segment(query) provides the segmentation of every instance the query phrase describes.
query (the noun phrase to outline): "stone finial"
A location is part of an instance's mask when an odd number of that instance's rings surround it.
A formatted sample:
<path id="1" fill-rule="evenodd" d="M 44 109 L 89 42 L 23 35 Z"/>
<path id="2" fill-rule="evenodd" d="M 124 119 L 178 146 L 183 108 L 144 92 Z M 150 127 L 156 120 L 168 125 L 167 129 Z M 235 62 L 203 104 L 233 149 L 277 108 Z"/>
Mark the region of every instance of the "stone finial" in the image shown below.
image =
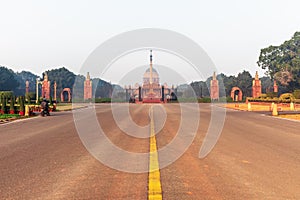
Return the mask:
<path id="1" fill-rule="evenodd" d="M 258 71 L 256 71 L 255 78 L 255 80 L 259 80 Z"/>
<path id="2" fill-rule="evenodd" d="M 216 72 L 214 72 L 213 75 L 213 80 L 216 80 Z"/>
<path id="3" fill-rule="evenodd" d="M 44 74 L 44 81 L 48 81 L 48 76 L 46 71 Z"/>

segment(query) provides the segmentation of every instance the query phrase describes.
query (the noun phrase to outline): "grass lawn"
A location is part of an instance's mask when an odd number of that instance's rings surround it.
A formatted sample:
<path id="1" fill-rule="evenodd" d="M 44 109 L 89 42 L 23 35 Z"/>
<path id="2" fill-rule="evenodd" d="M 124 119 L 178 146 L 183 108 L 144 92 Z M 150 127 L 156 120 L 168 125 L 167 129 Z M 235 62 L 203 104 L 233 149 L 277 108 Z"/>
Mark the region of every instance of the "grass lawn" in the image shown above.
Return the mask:
<path id="1" fill-rule="evenodd" d="M 66 104 L 60 103 L 62 104 L 57 104 L 56 109 L 58 111 L 68 111 L 74 109 L 83 108 L 87 106 L 86 104 L 74 104 L 70 103 Z"/>
<path id="2" fill-rule="evenodd" d="M 251 103 L 251 111 L 271 111 L 271 103 L 269 104 L 263 104 Z M 248 104 L 244 103 L 227 103 L 229 104 L 225 104 L 226 109 L 227 108 L 246 111 L 248 110 Z M 278 105 L 278 111 L 290 111 L 290 109 L 289 104 L 284 105 L 286 106 Z M 295 110 L 299 110 L 299 107 L 295 109 Z"/>
<path id="3" fill-rule="evenodd" d="M 21 116 L 17 114 L 0 114 L 0 123 L 6 122 L 12 120 L 21 118 Z"/>
<path id="4" fill-rule="evenodd" d="M 300 114 L 282 114 L 284 115 L 280 115 L 277 117 L 283 118 L 296 120 L 300 120 Z"/>

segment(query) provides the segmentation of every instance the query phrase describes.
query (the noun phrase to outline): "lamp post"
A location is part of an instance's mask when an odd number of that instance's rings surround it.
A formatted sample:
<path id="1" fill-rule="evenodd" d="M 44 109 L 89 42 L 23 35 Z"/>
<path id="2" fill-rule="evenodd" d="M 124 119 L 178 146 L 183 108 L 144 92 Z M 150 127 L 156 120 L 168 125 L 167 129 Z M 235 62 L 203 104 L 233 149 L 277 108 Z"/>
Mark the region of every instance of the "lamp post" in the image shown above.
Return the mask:
<path id="1" fill-rule="evenodd" d="M 53 100 L 56 101 L 56 96 L 57 84 L 55 80 L 54 83 L 54 96 L 53 94 L 54 98 Z M 69 99 L 70 101 L 70 98 Z"/>
<path id="2" fill-rule="evenodd" d="M 39 84 L 42 84 L 41 80 L 40 82 L 38 77 L 37 79 L 36 77 L 36 105 L 38 102 L 39 94 L 38 96 L 39 91 L 38 88 Z"/>

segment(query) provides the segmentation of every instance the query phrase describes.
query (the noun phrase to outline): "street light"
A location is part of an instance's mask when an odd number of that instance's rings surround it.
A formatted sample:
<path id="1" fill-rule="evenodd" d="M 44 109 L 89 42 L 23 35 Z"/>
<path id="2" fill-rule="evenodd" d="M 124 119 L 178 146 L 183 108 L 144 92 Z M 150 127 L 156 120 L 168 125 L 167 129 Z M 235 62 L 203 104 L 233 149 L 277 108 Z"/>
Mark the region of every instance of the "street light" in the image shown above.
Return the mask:
<path id="1" fill-rule="evenodd" d="M 36 105 L 38 102 L 38 98 L 39 98 L 38 94 L 39 92 L 38 88 L 39 84 L 42 84 L 42 81 L 39 81 L 39 78 L 36 78 Z"/>

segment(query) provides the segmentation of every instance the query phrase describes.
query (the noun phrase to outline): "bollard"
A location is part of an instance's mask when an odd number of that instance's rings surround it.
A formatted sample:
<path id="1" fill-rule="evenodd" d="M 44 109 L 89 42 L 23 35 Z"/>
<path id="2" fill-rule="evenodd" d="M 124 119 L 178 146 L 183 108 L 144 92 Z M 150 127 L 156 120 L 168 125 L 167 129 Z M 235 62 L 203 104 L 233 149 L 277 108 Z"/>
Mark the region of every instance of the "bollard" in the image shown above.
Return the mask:
<path id="1" fill-rule="evenodd" d="M 25 116 L 29 116 L 29 106 L 27 104 L 25 107 Z"/>
<path id="2" fill-rule="evenodd" d="M 252 111 L 251 103 L 249 101 L 248 104 L 248 111 Z"/>
<path id="3" fill-rule="evenodd" d="M 293 111 L 295 110 L 295 106 L 293 102 L 291 102 L 290 105 L 290 110 Z"/>
<path id="4" fill-rule="evenodd" d="M 53 110 L 51 111 L 56 111 L 56 103 L 53 103 Z"/>
<path id="5" fill-rule="evenodd" d="M 274 104 L 272 112 L 273 117 L 274 116 L 278 116 L 277 104 Z"/>
<path id="6" fill-rule="evenodd" d="M 273 111 L 274 103 L 273 101 L 271 105 L 270 111 Z"/>

